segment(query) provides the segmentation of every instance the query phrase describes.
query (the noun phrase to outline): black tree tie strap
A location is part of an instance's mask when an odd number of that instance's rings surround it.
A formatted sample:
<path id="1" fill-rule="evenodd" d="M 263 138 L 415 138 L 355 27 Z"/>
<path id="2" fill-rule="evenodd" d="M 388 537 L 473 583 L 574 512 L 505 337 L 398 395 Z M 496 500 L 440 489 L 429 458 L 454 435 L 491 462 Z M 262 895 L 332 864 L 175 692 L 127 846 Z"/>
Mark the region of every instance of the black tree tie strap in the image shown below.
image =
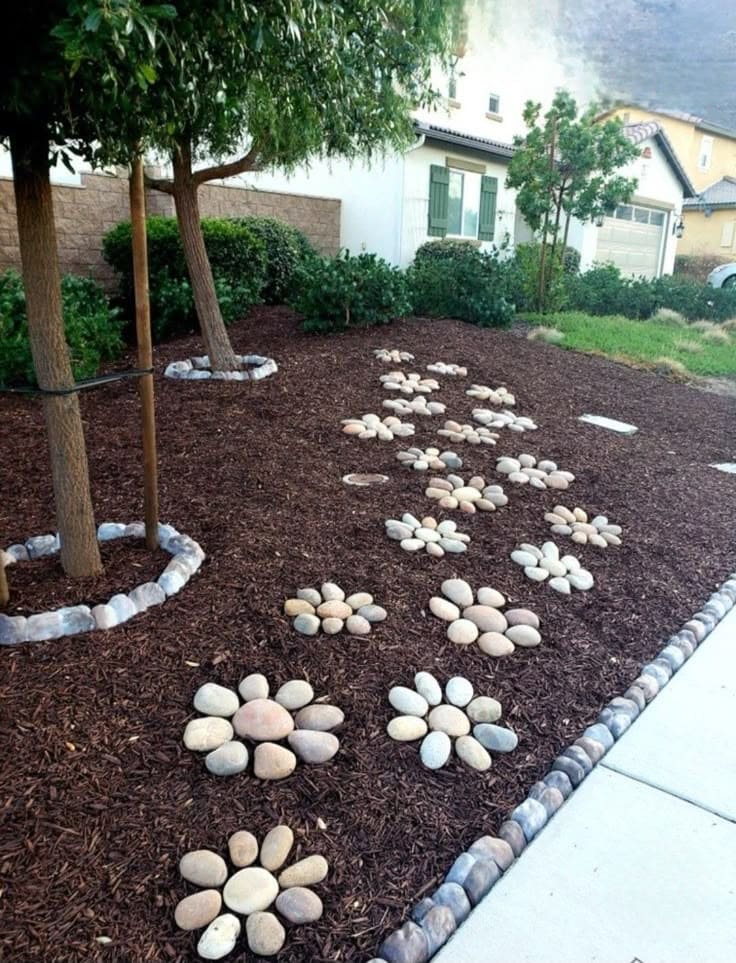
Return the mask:
<path id="1" fill-rule="evenodd" d="M 154 372 L 154 367 L 134 369 L 111 373 L 82 380 L 69 387 L 54 389 L 49 389 L 26 385 L 15 387 L 0 385 L 0 393 L 13 393 L 40 396 L 64 396 L 118 381 L 145 376 Z"/>

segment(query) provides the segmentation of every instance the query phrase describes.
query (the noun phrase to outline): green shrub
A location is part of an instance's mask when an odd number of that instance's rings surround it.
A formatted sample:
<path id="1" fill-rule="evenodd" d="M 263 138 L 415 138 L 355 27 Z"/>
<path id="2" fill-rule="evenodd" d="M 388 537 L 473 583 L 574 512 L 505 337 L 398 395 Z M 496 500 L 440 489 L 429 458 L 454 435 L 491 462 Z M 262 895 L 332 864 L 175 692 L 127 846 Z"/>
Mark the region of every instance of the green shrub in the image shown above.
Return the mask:
<path id="1" fill-rule="evenodd" d="M 262 293 L 262 299 L 267 304 L 284 304 L 293 290 L 297 271 L 305 262 L 315 256 L 316 252 L 304 234 L 296 228 L 274 218 L 252 216 L 237 219 L 236 223 L 246 225 L 263 244 L 266 258 L 265 284 Z"/>
<path id="2" fill-rule="evenodd" d="M 613 315 L 618 314 L 634 319 L 647 319 L 663 304 L 658 298 L 654 284 L 646 279 L 623 276 L 618 268 L 612 264 L 605 264 L 596 266 L 581 274 L 565 278 L 565 305 L 567 310 L 577 310 L 594 315 Z"/>
<path id="3" fill-rule="evenodd" d="M 539 278 L 541 262 L 541 244 L 534 242 L 528 242 L 517 245 L 509 265 L 511 290 L 514 302 L 518 311 L 537 310 Z M 546 307 L 548 311 L 557 311 L 564 304 L 564 293 L 563 276 L 566 272 L 565 259 L 561 262 L 556 257 L 553 271 L 547 262 L 546 275 Z M 574 249 L 567 247 L 568 265 L 571 271 L 575 263 L 579 264 L 579 255 Z"/>
<path id="4" fill-rule="evenodd" d="M 208 254 L 225 323 L 229 323 L 243 316 L 252 305 L 260 302 L 266 282 L 266 244 L 249 223 L 232 220 L 204 218 L 201 223 Z M 157 340 L 187 333 L 196 328 L 196 314 L 176 218 L 155 216 L 147 220 L 149 267 L 149 285 L 151 301 L 153 337 Z M 106 260 L 120 275 L 120 293 L 124 309 L 130 317 L 134 312 L 131 233 L 130 222 L 120 222 L 104 236 L 103 251 Z"/>
<path id="5" fill-rule="evenodd" d="M 98 371 L 101 361 L 115 359 L 122 351 L 121 326 L 117 309 L 111 308 L 101 287 L 91 279 L 69 275 L 62 278 L 62 301 L 65 333 L 70 352 L 74 377 L 78 379 L 90 377 Z M 0 384 L 35 383 L 35 375 L 28 336 L 24 291 L 21 276 L 13 271 L 7 271 L 0 275 Z"/>
<path id="6" fill-rule="evenodd" d="M 466 243 L 443 240 L 424 243 L 417 251 L 414 261 L 407 273 L 414 314 L 432 317 L 452 317 L 481 326 L 501 326 L 510 323 L 514 314 L 514 307 L 509 262 L 502 261 L 497 253 L 485 253 Z"/>
<path id="7" fill-rule="evenodd" d="M 361 254 L 355 257 L 346 252 L 335 258 L 313 257 L 301 265 L 295 276 L 295 287 L 290 300 L 291 305 L 304 316 L 303 325 L 304 331 L 338 332 L 353 327 L 384 324 L 407 313 L 410 309 L 405 277 L 400 270 L 373 254 Z"/>

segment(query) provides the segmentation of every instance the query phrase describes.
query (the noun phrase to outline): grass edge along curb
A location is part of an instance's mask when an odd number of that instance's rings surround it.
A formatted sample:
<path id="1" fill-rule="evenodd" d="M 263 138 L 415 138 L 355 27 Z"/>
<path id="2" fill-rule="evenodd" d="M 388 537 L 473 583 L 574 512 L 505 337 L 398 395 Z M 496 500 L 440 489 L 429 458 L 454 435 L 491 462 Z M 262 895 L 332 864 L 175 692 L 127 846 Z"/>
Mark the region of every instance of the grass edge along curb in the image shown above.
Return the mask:
<path id="1" fill-rule="evenodd" d="M 587 727 L 581 737 L 558 754 L 549 772 L 534 786 L 525 800 L 513 809 L 501 826 L 497 837 L 482 836 L 458 856 L 439 887 L 412 908 L 409 920 L 383 940 L 377 955 L 369 963 L 426 963 L 448 940 L 459 926 L 536 836 L 614 744 L 736 604 L 736 575 L 734 571 L 680 630 L 671 636 L 654 659 L 644 665 L 623 696 L 614 698 L 601 710 L 595 723 Z"/>

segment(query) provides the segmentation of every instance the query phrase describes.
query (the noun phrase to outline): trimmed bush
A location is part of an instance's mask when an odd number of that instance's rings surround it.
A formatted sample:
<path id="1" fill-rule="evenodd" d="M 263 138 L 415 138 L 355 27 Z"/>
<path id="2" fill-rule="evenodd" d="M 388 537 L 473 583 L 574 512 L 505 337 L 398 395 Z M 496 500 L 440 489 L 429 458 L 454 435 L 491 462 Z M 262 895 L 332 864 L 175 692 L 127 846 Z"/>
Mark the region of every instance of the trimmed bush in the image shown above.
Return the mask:
<path id="1" fill-rule="evenodd" d="M 121 323 L 118 310 L 111 307 L 101 287 L 91 279 L 68 275 L 62 279 L 62 302 L 65 332 L 71 355 L 73 374 L 76 379 L 87 378 L 96 374 L 102 361 L 115 359 L 122 352 Z M 36 382 L 29 340 L 22 279 L 17 272 L 9 270 L 0 275 L 0 383 L 10 385 Z"/>
<path id="2" fill-rule="evenodd" d="M 410 309 L 405 277 L 399 269 L 373 254 L 361 254 L 355 257 L 346 252 L 335 258 L 313 256 L 298 269 L 295 278 L 295 288 L 290 304 L 305 317 L 302 326 L 305 331 L 322 332 L 339 332 L 354 327 L 384 324 L 406 314 Z"/>
<path id="3" fill-rule="evenodd" d="M 407 273 L 414 313 L 423 316 L 456 318 L 481 326 L 502 326 L 510 323 L 514 315 L 514 307 L 509 262 L 502 262 L 497 253 L 485 253 L 466 243 L 454 241 L 440 240 L 425 243 L 417 250 L 414 261 Z"/>
<path id="4" fill-rule="evenodd" d="M 266 244 L 249 224 L 232 220 L 203 218 L 201 224 L 225 323 L 229 324 L 243 316 L 252 305 L 260 302 L 266 283 Z M 191 332 L 198 324 L 176 218 L 156 216 L 147 219 L 151 308 L 153 337 L 156 341 Z M 120 294 L 125 312 L 131 318 L 134 313 L 131 230 L 130 221 L 118 223 L 103 239 L 103 251 L 106 261 L 120 274 Z"/>
<path id="5" fill-rule="evenodd" d="M 235 223 L 242 224 L 248 227 L 255 237 L 259 238 L 264 247 L 266 259 L 265 284 L 262 293 L 262 298 L 265 304 L 285 304 L 293 290 L 297 273 L 304 263 L 316 256 L 316 252 L 304 234 L 296 228 L 274 218 L 253 216 L 235 219 Z"/>

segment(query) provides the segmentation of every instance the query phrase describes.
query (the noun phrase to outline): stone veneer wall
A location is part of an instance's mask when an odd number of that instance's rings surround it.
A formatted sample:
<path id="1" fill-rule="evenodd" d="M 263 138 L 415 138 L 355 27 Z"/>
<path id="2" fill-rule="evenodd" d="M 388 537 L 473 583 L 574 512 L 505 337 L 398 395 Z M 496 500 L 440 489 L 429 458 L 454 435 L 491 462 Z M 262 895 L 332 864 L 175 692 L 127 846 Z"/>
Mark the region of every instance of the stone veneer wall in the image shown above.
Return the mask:
<path id="1" fill-rule="evenodd" d="M 53 195 L 61 272 L 94 277 L 109 289 L 115 286 L 115 276 L 102 257 L 102 238 L 109 229 L 129 216 L 127 178 L 109 174 L 81 174 L 82 186 L 53 185 Z M 326 254 L 336 254 L 340 245 L 340 200 L 335 199 L 205 184 L 200 190 L 201 215 L 222 217 L 250 215 L 265 215 L 277 218 L 302 230 L 319 251 Z M 16 225 L 15 201 L 12 181 L 3 177 L 0 181 L 0 272 L 9 268 L 20 269 L 20 255 Z M 168 195 L 153 191 L 147 191 L 148 214 L 174 214 L 173 199 Z"/>

